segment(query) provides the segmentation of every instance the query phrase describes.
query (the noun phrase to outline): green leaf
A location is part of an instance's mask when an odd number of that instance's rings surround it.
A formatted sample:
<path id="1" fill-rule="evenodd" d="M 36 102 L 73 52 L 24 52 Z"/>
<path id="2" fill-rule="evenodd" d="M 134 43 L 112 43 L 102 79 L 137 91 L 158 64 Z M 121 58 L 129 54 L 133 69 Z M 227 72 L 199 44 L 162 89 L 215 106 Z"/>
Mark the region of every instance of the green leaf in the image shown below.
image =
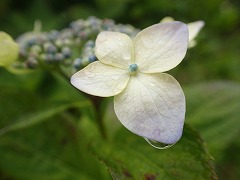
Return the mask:
<path id="1" fill-rule="evenodd" d="M 42 72 L 35 73 L 32 75 L 38 75 L 33 78 L 42 78 L 42 80 L 38 80 L 41 87 L 48 86 L 43 90 L 39 90 L 42 92 L 34 91 L 33 93 L 33 85 L 31 89 L 25 88 L 20 84 L 31 84 L 34 79 L 30 78 L 27 76 L 12 76 L 8 73 L 3 73 L 3 74 L 7 82 L 0 82 L 0 96 L 1 102 L 0 115 L 1 119 L 0 124 L 0 135 L 10 131 L 28 127 L 49 119 L 51 117 L 59 113 L 67 110 L 71 108 L 84 109 L 84 107 L 90 108 L 90 102 L 82 97 L 81 94 L 76 93 L 75 89 L 71 87 L 70 83 L 58 78 L 54 78 L 49 74 L 45 74 L 45 76 L 39 76 Z M 53 88 L 45 83 L 45 78 L 49 84 L 49 80 L 52 80 Z M 20 85 L 18 88 L 18 83 Z"/>
<path id="2" fill-rule="evenodd" d="M 51 117 L 51 121 L 46 121 L 31 128 L 27 128 L 23 130 L 16 131 L 0 136 L 0 152 L 1 156 L 0 161 L 0 173 L 12 179 L 42 179 L 46 180 L 69 179 L 109 179 L 108 173 L 106 170 L 89 151 L 83 133 L 79 131 L 74 116 L 67 112 Z"/>
<path id="3" fill-rule="evenodd" d="M 13 124 L 0 129 L 0 135 L 2 135 L 8 132 L 24 128 L 31 126 L 44 121 L 59 113 L 64 111 L 72 107 L 76 107 L 81 108 L 88 105 L 88 101 L 84 102 L 83 100 L 83 102 L 73 103 L 69 103 L 69 104 L 49 106 L 37 112 L 32 112 L 32 113 L 19 118 L 21 120 L 17 120 L 17 122 Z"/>
<path id="4" fill-rule="evenodd" d="M 215 159 L 215 164 L 218 176 L 224 179 L 239 179 L 239 171 L 240 163 L 239 158 L 240 143 L 239 139 L 240 133 L 240 112 L 239 114 L 240 106 L 240 84 L 238 83 L 222 81 L 222 82 L 203 83 L 198 85 L 190 86 L 185 89 L 187 101 L 187 119 L 188 123 L 194 126 L 198 131 L 206 142 L 210 152 Z"/>
<path id="5" fill-rule="evenodd" d="M 30 90 L 35 90 L 42 78 L 44 74 L 42 72 L 38 71 L 32 71 L 31 73 L 23 74 L 17 74 L 19 75 L 13 74 L 4 69 L 0 69 L 0 88 L 2 89 L 8 87 L 6 88 Z"/>
<path id="6" fill-rule="evenodd" d="M 165 150 L 157 150 L 152 147 L 142 138 L 131 133 L 124 128 L 121 128 L 116 135 L 115 138 L 108 141 L 104 141 L 98 142 L 94 141 L 92 147 L 94 152 L 99 159 L 105 163 L 114 179 L 214 179 L 216 176 L 210 164 L 211 158 L 207 152 L 201 139 L 196 131 L 186 125 L 184 129 L 184 133 L 182 138 L 179 142 L 169 149 Z"/>
<path id="7" fill-rule="evenodd" d="M 109 179 L 109 175 L 105 168 L 88 150 L 88 143 L 84 136 L 83 132 L 79 131 L 77 124 L 80 115 L 79 111 L 82 112 L 89 108 L 89 101 L 71 87 L 70 83 L 60 78 L 56 78 L 46 73 L 38 79 L 36 79 L 39 83 L 32 85 L 32 78 L 20 76 L 12 76 L 4 71 L 0 85 L 0 97 L 1 101 L 0 108 L 0 133 L 5 135 L 0 136 L 0 179 L 4 178 L 13 179 L 42 179 L 46 180 L 63 179 Z"/>
<path id="8" fill-rule="evenodd" d="M 239 123 L 240 115 L 239 111 L 240 107 L 240 84 L 231 82 L 215 82 L 211 83 L 207 83 L 191 86 L 185 89 L 187 102 L 187 109 L 186 118 L 188 123 L 194 126 L 199 132 L 207 143 L 211 154 L 217 159 L 221 157 L 223 150 L 229 146 L 233 141 L 238 140 L 240 133 L 240 128 Z"/>
<path id="9" fill-rule="evenodd" d="M 53 101 L 55 98 L 50 94 L 46 100 L 39 94 L 30 91 L 22 88 L 18 88 L 10 85 L 15 83 L 19 83 L 18 78 L 12 78 L 12 82 L 8 84 L 0 84 L 1 87 L 0 92 L 1 105 L 0 110 L 0 115 L 1 119 L 0 124 L 0 135 L 1 135 L 10 131 L 16 130 L 34 125 L 48 119 L 53 116 L 68 109 L 73 108 L 83 109 L 85 107 L 89 107 L 90 104 L 89 101 L 79 98 L 71 99 L 69 95 L 69 100 L 65 99 L 61 99 L 57 101 Z M 28 81 L 24 81 L 23 80 L 24 84 L 28 84 Z M 54 95 L 57 94 L 53 92 Z M 63 97 L 65 95 L 62 93 Z"/>

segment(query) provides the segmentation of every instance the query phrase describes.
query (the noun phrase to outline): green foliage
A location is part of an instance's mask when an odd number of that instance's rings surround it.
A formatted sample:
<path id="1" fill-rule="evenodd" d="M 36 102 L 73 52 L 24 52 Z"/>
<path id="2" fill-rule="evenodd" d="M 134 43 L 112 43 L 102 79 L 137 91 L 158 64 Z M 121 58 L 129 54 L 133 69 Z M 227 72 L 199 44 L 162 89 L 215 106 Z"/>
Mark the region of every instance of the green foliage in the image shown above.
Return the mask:
<path id="1" fill-rule="evenodd" d="M 186 124 L 184 131 L 184 134 L 181 140 L 171 148 L 167 150 L 160 151 L 147 145 L 145 140 L 134 135 L 125 129 L 121 128 L 116 134 L 115 138 L 110 141 L 96 142 L 93 143 L 94 153 L 98 156 L 100 160 L 104 162 L 109 169 L 111 174 L 114 179 L 171 179 L 175 178 L 180 179 L 212 179 L 216 178 L 215 174 L 211 166 L 210 157 L 206 151 L 202 141 L 197 132 L 195 131 Z"/>
<path id="2" fill-rule="evenodd" d="M 11 136 L 6 136 L 1 138 L 1 161 L 1 170 L 8 176 L 12 178 L 23 179 L 31 179 L 35 178 L 40 179 L 95 179 L 101 176 L 104 179 L 98 169 L 99 164 L 91 155 L 87 154 L 87 151 L 81 150 L 78 146 L 81 144 L 75 136 L 73 125 L 66 123 L 60 117 L 56 117 L 54 123 L 48 123 L 31 129 L 27 129 L 24 134 L 22 133 L 11 134 Z M 94 173 L 90 172 L 94 169 Z"/>
<path id="3" fill-rule="evenodd" d="M 134 179 L 145 178 L 160 178 L 172 179 L 172 177 L 205 179 L 214 178 L 215 174 L 211 166 L 211 159 L 202 141 L 197 132 L 187 125 L 186 125 L 183 137 L 175 146 L 168 150 L 162 151 L 157 150 L 148 145 L 143 139 L 131 133 L 122 127 L 118 128 L 113 131 L 105 130 L 113 134 L 108 140 L 102 139 L 97 128 L 97 124 L 91 120 L 87 114 L 83 113 L 81 119 L 77 120 L 80 115 L 77 111 L 80 107 L 83 111 L 85 105 L 89 108 L 89 103 L 83 100 L 80 94 L 77 100 L 71 86 L 62 86 L 67 83 L 57 76 L 53 76 L 61 96 L 52 93 L 42 96 L 26 89 L 9 88 L 11 85 L 1 85 L 1 102 L 6 105 L 0 111 L 1 117 L 4 117 L 1 126 L 0 145 L 0 168 L 2 173 L 5 177 L 21 179 L 31 179 L 35 177 L 41 179 L 110 179 L 107 168 L 115 179 L 124 178 Z M 69 91 L 73 91 L 72 95 L 67 98 L 69 103 L 66 103 L 65 98 Z M 11 82 L 18 81 L 18 78 L 13 78 Z M 51 75 L 47 75 L 48 79 L 51 79 Z M 34 102 L 31 107 L 28 106 L 32 102 Z M 40 85 L 44 85 L 39 79 Z M 45 77 L 39 76 L 40 79 Z"/>
<path id="4" fill-rule="evenodd" d="M 84 109 L 84 105 L 89 108 L 89 103 L 81 98 L 74 97 L 74 93 L 71 94 L 72 100 L 69 95 L 68 102 L 64 100 L 66 97 L 61 98 L 56 101 L 56 93 L 50 94 L 44 97 L 39 94 L 23 88 L 13 88 L 9 85 L 15 83 L 20 79 L 16 77 L 11 79 L 13 82 L 4 85 L 0 83 L 1 89 L 0 97 L 2 106 L 1 105 L 0 114 L 1 119 L 0 123 L 0 152 L 1 156 L 0 163 L 1 174 L 5 177 L 20 179 L 32 179 L 37 177 L 37 179 L 97 179 L 95 178 L 105 179 L 109 176 L 104 168 L 99 164 L 98 160 L 91 155 L 87 150 L 87 143 L 77 129 L 77 121 L 75 115 L 79 118 L 79 113 L 73 111 L 73 109 Z M 64 88 L 59 91 L 64 93 L 61 95 L 65 95 L 72 90 L 68 89 L 60 84 Z M 55 80 L 56 82 L 63 82 L 60 80 Z M 29 83 L 29 80 L 22 83 Z M 49 74 L 47 78 L 52 78 Z M 58 83 L 55 85 L 59 87 Z M 46 120 L 52 120 L 46 122 Z"/>
<path id="5" fill-rule="evenodd" d="M 87 151 L 85 142 L 82 136 L 78 134 L 75 122 L 70 119 L 72 118 L 69 114 L 61 113 L 63 114 L 54 116 L 51 120 L 34 127 L 25 129 L 24 131 L 19 131 L 1 136 L 0 148 L 1 158 L 0 163 L 1 171 L 4 172 L 4 175 L 15 179 L 99 179 L 105 179 L 109 176 L 107 173 L 105 168 Z"/>
<path id="6" fill-rule="evenodd" d="M 185 89 L 188 103 L 187 104 L 188 111 L 186 120 L 198 130 L 207 144 L 210 152 L 215 159 L 219 177 L 222 177 L 224 179 L 230 176 L 234 179 L 238 179 L 239 174 L 237 169 L 231 169 L 230 172 L 225 171 L 230 168 L 240 166 L 240 162 L 236 160 L 230 164 L 229 164 L 228 160 L 238 156 L 239 144 L 240 127 L 239 123 L 240 117 L 239 111 L 240 107 L 240 84 L 231 82 L 213 82 L 211 83 L 205 83 L 189 87 Z"/>
<path id="7" fill-rule="evenodd" d="M 102 139 L 95 122 L 89 119 L 89 113 L 85 111 L 92 106 L 85 98 L 71 87 L 65 80 L 58 76 L 39 72 L 30 76 L 13 76 L 3 70 L 2 74 L 7 81 L 0 81 L 1 91 L 0 95 L 2 105 L 0 111 L 1 120 L 0 124 L 1 154 L 0 169 L 3 177 L 30 179 L 35 176 L 46 179 L 70 178 L 101 179 L 108 179 L 110 175 L 106 171 L 106 167 L 115 179 L 124 178 L 135 179 L 152 177 L 171 179 L 175 177 L 182 179 L 210 179 L 216 177 L 211 165 L 212 161 L 205 144 L 196 131 L 186 124 L 182 139 L 170 149 L 161 151 L 155 149 L 150 146 L 141 138 L 131 133 L 121 126 L 112 111 L 108 109 L 105 119 L 107 139 Z M 189 86 L 185 89 L 187 101 L 187 114 L 186 121 L 197 129 L 206 142 L 211 154 L 215 159 L 215 165 L 221 177 L 238 177 L 237 169 L 232 168 L 230 172 L 221 170 L 239 166 L 239 162 L 235 159 L 230 163 L 230 158 L 238 154 L 234 151 L 229 147 L 239 149 L 239 142 L 237 138 L 239 134 L 239 96 L 240 84 L 231 82 L 216 82 Z M 35 89 L 44 89 L 46 79 L 54 86 L 45 90 L 49 93 L 40 93 Z M 22 83 L 18 88 L 15 83 Z M 76 120 L 81 116 L 80 121 Z M 37 82 L 32 83 L 33 79 Z M 93 174 L 89 169 L 95 172 Z"/>

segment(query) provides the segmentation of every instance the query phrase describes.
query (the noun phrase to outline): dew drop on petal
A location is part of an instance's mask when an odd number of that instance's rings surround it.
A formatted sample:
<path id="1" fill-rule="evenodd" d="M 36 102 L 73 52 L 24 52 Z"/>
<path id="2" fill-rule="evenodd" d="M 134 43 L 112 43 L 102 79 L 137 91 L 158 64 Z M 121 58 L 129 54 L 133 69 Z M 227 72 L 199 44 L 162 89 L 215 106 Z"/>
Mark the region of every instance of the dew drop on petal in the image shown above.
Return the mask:
<path id="1" fill-rule="evenodd" d="M 120 78 L 120 76 L 118 75 L 113 75 L 112 78 L 114 80 L 116 80 Z"/>
<path id="2" fill-rule="evenodd" d="M 148 84 L 153 87 L 155 86 L 155 84 L 151 83 Z"/>
<path id="3" fill-rule="evenodd" d="M 144 138 L 151 146 L 157 149 L 167 149 L 173 146 L 175 143 L 173 144 L 167 144 L 152 140 L 148 139 L 149 138 Z"/>
<path id="4" fill-rule="evenodd" d="M 85 71 L 85 75 L 89 77 L 94 77 L 95 75 L 95 73 L 87 71 Z"/>
<path id="5" fill-rule="evenodd" d="M 130 60 L 131 59 L 131 55 L 129 51 L 124 51 L 123 53 L 122 51 L 122 56 L 124 60 Z"/>

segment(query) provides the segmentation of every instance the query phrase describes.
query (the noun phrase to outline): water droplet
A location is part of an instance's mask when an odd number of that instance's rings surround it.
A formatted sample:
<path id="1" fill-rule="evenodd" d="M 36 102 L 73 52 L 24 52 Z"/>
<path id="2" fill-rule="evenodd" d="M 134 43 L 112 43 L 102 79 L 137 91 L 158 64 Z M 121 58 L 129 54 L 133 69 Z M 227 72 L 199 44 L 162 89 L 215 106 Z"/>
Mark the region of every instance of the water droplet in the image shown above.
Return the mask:
<path id="1" fill-rule="evenodd" d="M 157 149 L 167 149 L 173 146 L 175 143 L 173 144 L 167 144 L 163 143 L 153 140 L 147 139 L 149 138 L 144 138 L 151 146 Z"/>
<path id="2" fill-rule="evenodd" d="M 114 80 L 116 80 L 120 78 L 120 75 L 113 75 L 112 78 Z"/>
<path id="3" fill-rule="evenodd" d="M 122 51 L 122 56 L 124 60 L 130 60 L 131 59 L 131 55 L 129 51 L 124 51 L 123 53 Z"/>
<path id="4" fill-rule="evenodd" d="M 152 83 L 148 83 L 150 84 L 150 86 L 154 87 L 156 85 Z"/>
<path id="5" fill-rule="evenodd" d="M 94 77 L 95 75 L 96 74 L 88 71 L 85 71 L 86 76 L 90 77 Z"/>

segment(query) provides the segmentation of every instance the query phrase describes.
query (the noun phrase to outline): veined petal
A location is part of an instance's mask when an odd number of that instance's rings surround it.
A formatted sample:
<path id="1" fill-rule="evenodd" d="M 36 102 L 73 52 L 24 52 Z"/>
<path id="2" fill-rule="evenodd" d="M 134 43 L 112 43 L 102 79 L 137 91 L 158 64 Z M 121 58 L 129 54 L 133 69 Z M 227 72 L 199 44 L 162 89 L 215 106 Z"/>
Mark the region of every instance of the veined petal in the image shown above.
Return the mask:
<path id="1" fill-rule="evenodd" d="M 195 21 L 197 22 L 188 23 L 189 35 L 189 43 L 188 48 L 190 48 L 194 47 L 197 43 L 195 39 L 195 38 L 204 25 L 204 21 Z"/>
<path id="2" fill-rule="evenodd" d="M 135 41 L 135 63 L 138 64 L 140 71 L 146 73 L 164 72 L 169 70 L 175 67 L 181 62 L 185 55 L 187 50 L 188 42 L 188 29 L 186 24 L 176 21 L 173 22 L 161 23 L 149 27 L 143 30 L 136 36 Z"/>
<path id="3" fill-rule="evenodd" d="M 134 133 L 138 135 L 146 138 L 167 144 L 172 144 L 176 142 L 181 138 L 183 127 L 185 115 L 185 97 L 183 92 L 179 84 L 173 77 L 169 75 L 164 73 L 152 74 L 142 74 L 140 73 L 136 76 L 132 76 L 125 90 L 121 93 L 114 97 L 114 106 L 115 112 L 117 116 L 123 125 L 128 129 Z"/>
<path id="4" fill-rule="evenodd" d="M 189 41 L 193 40 L 197 35 L 204 25 L 204 21 L 197 21 L 193 22 L 186 24 L 188 25 L 189 33 Z"/>
<path id="5" fill-rule="evenodd" d="M 98 61 L 90 64 L 82 70 L 81 70 L 74 74 L 71 78 L 71 82 L 73 86 L 86 93 L 97 96 L 106 97 L 113 96 L 123 91 L 127 84 L 129 80 L 129 75 L 128 71 L 124 70 L 114 67 L 106 65 Z"/>
<path id="6" fill-rule="evenodd" d="M 113 32 L 105 31 L 100 33 L 97 37 L 96 42 L 96 48 L 95 52 L 97 57 L 102 63 L 124 69 L 128 69 L 128 66 L 133 63 L 133 57 L 134 53 L 133 42 L 131 38 L 125 34 L 117 32 Z"/>

